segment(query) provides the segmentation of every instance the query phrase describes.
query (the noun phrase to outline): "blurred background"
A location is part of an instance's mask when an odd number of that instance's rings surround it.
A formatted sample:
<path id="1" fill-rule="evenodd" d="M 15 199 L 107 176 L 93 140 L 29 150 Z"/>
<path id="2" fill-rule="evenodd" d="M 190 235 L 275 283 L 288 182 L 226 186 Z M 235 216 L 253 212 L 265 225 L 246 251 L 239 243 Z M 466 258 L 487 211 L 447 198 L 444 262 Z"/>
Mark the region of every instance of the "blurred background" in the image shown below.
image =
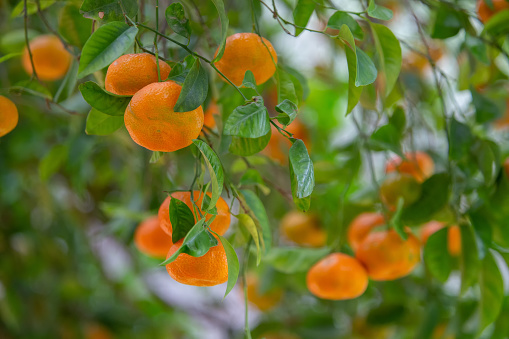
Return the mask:
<path id="1" fill-rule="evenodd" d="M 65 79 L 47 83 L 45 88 L 28 87 L 19 56 L 25 45 L 23 0 L 0 0 L 0 94 L 14 100 L 20 115 L 17 129 L 0 139 L 0 338 L 243 338 L 245 309 L 241 283 L 223 300 L 225 284 L 209 288 L 181 285 L 170 278 L 159 260 L 140 253 L 133 243 L 134 230 L 141 221 L 156 214 L 168 191 L 190 188 L 194 158 L 189 148 L 158 156 L 134 143 L 123 126 L 107 136 L 85 134 L 89 107 L 78 90 L 76 59 Z M 348 67 L 342 45 L 337 40 L 306 30 L 296 38 L 287 34 L 260 1 L 253 1 L 262 35 L 271 41 L 277 51 L 280 64 L 297 71 L 308 80 L 304 91 L 307 96 L 292 127 L 307 146 L 315 165 L 316 187 L 312 197 L 311 212 L 328 235 L 327 245 L 341 243 L 346 252 L 350 251 L 344 240 L 347 226 L 359 212 L 377 209 L 378 194 L 371 180 L 369 158 L 373 160 L 375 179 L 383 180 L 386 161 L 394 155 L 388 151 L 365 153 L 359 142 L 363 133 L 369 135 L 387 119 L 376 110 L 376 85 L 366 86 L 359 105 L 346 117 L 348 98 Z M 445 284 L 438 283 L 421 264 L 411 276 L 396 281 L 371 283 L 362 298 L 339 302 L 319 300 L 307 291 L 304 272 L 284 272 L 263 261 L 258 267 L 251 256 L 250 271 L 262 282 L 264 290 L 281 290 L 266 307 L 250 303 L 248 315 L 252 338 L 476 338 L 478 290 L 460 295 L 460 271 L 454 270 Z M 382 0 L 376 2 L 392 9 L 395 17 L 386 23 L 401 43 L 404 61 L 395 102 L 407 107 L 408 132 L 403 140 L 403 150 L 424 150 L 433 157 L 437 172 L 446 169 L 446 141 L 437 90 L 429 63 L 414 50 L 423 50 L 413 13 L 429 31 L 435 15 L 426 1 Z M 429 39 L 438 66 L 450 82 L 444 86 L 446 106 L 467 117 L 473 115 L 471 88 L 481 89 L 499 108 L 500 117 L 505 111 L 509 65 L 503 54 L 494 56 L 489 66 L 472 59 L 464 44 L 465 31 L 445 41 Z M 290 191 L 285 149 L 276 139 L 262 153 L 247 158 L 265 181 L 259 185 L 245 184 L 256 192 L 265 206 L 276 245 L 297 246 L 280 234 L 279 226 L 283 217 L 295 208 L 282 193 Z M 216 9 L 211 1 L 183 0 L 194 33 L 189 47 L 208 57 L 214 54 L 219 36 Z M 28 37 L 51 33 L 44 21 L 65 37 L 64 9 L 73 10 L 80 25 L 91 27 L 91 20 L 79 17 L 80 1 L 41 1 L 43 16 L 33 10 L 28 17 Z M 307 28 L 326 30 L 327 20 L 336 10 L 363 11 L 363 4 L 355 0 L 318 1 Z M 212 88 L 205 106 L 217 101 L 220 117 L 242 103 L 234 91 L 208 69 Z M 225 0 L 231 33 L 252 31 L 251 9 L 248 2 Z M 248 168 L 245 162 L 223 149 L 221 153 L 224 168 L 237 183 Z M 259 87 L 273 116 L 277 102 L 275 80 Z M 508 154 L 506 129 L 489 127 L 484 133 L 498 142 L 502 155 Z M 155 27 L 154 0 L 140 1 L 143 22 Z M 159 48 L 168 60 L 181 61 L 187 55 L 175 45 L 167 44 Z M 227 236 L 237 249 L 246 244 L 234 217 Z M 274 2 L 280 15 L 291 20 L 295 1 L 279 0 Z M 495 257 L 504 278 L 504 292 L 508 293 L 507 251 Z M 475 1 L 451 1 L 458 6 L 475 16 Z M 509 316 L 509 299 L 505 298 L 498 326 L 504 326 Z M 153 50 L 153 35 L 147 32 L 140 37 L 147 49 Z M 472 17 L 472 26 L 480 31 L 483 25 Z M 172 1 L 160 0 L 160 8 L 166 8 Z M 493 338 L 493 326 L 482 337 Z M 368 50 L 373 41 L 358 42 Z M 503 232 L 500 244 L 509 243 Z M 105 72 L 94 75 L 99 83 Z M 18 56 L 1 59 L 16 52 Z M 220 150 L 220 139 L 214 140 Z M 232 212 L 239 211 L 236 202 Z"/>

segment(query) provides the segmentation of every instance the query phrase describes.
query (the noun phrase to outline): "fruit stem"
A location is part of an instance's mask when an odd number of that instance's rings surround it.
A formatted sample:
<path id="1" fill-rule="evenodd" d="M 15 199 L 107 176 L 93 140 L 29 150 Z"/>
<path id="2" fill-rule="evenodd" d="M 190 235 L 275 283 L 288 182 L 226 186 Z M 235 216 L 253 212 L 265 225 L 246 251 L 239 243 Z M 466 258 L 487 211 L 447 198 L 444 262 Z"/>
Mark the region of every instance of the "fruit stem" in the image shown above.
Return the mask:
<path id="1" fill-rule="evenodd" d="M 159 56 L 158 45 L 157 40 L 158 36 L 156 33 L 154 36 L 154 45 L 155 49 L 156 65 L 157 69 L 158 81 L 161 82 L 161 75 L 159 61 Z M 156 12 L 156 30 L 158 33 L 159 27 L 159 0 L 156 0 L 156 4 L 155 8 Z"/>
<path id="2" fill-rule="evenodd" d="M 28 21 L 27 4 L 27 0 L 24 0 L 24 25 L 25 41 L 31 64 L 33 73 L 32 74 L 32 78 L 39 80 L 34 64 L 33 57 L 29 43 L 28 32 Z"/>

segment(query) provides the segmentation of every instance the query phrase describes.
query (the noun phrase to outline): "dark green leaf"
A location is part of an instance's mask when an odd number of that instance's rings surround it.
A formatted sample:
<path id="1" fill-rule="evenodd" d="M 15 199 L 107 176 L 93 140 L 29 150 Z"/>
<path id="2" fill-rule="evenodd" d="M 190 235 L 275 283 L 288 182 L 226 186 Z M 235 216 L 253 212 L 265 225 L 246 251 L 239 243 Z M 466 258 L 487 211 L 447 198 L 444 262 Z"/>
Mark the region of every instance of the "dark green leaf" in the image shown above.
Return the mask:
<path id="1" fill-rule="evenodd" d="M 55 3 L 57 1 L 55 0 L 27 0 L 27 14 L 30 15 L 37 13 L 38 9 L 37 4 L 38 1 L 41 9 L 42 10 L 44 10 Z M 24 13 L 24 8 L 25 2 L 24 0 L 20 0 L 16 6 L 14 8 L 11 13 L 11 18 L 14 18 L 19 15 L 23 13 Z"/>
<path id="2" fill-rule="evenodd" d="M 195 224 L 195 219 L 193 213 L 189 207 L 183 202 L 173 197 L 170 200 L 169 212 L 169 216 L 172 228 L 172 242 L 175 243 L 186 236 L 187 234 Z"/>
<path id="3" fill-rule="evenodd" d="M 259 99 L 246 105 L 237 107 L 230 115 L 225 123 L 223 131 L 224 134 L 243 138 L 259 138 L 265 136 L 270 132 L 270 120 L 268 112 L 260 97 Z"/>
<path id="4" fill-rule="evenodd" d="M 287 99 L 284 100 L 284 101 L 278 104 L 275 108 L 278 113 L 277 119 L 282 125 L 286 126 L 290 124 L 296 117 L 298 112 L 298 108 L 296 104 Z"/>
<path id="5" fill-rule="evenodd" d="M 299 139 L 294 142 L 289 151 L 289 165 L 296 180 L 292 180 L 292 195 L 297 198 L 304 198 L 310 196 L 313 191 L 314 185 L 314 173 L 313 164 L 309 156 L 306 146 L 302 140 Z"/>
<path id="6" fill-rule="evenodd" d="M 261 137 L 257 138 L 252 138 L 232 137 L 231 142 L 229 148 L 229 152 L 236 155 L 244 156 L 248 156 L 253 155 L 259 152 L 265 148 L 268 144 L 271 137 L 271 130 L 269 133 Z"/>
<path id="7" fill-rule="evenodd" d="M 189 72 L 182 86 L 181 92 L 174 109 L 175 112 L 188 112 L 196 109 L 202 105 L 207 96 L 209 83 L 207 73 L 204 69 L 199 60 L 196 60 Z"/>
<path id="8" fill-rule="evenodd" d="M 278 103 L 282 103 L 284 100 L 288 100 L 298 105 L 299 102 L 297 97 L 295 85 L 291 75 L 285 71 L 280 67 L 278 67 Z"/>
<path id="9" fill-rule="evenodd" d="M 399 106 L 395 108 L 393 113 L 389 119 L 389 124 L 395 127 L 395 128 L 401 136 L 402 136 L 406 126 L 406 117 L 405 112 L 402 107 Z"/>
<path id="10" fill-rule="evenodd" d="M 123 116 L 113 116 L 105 114 L 93 108 L 88 115 L 86 122 L 86 133 L 89 135 L 108 135 L 114 132 L 120 128 L 124 125 L 124 120 Z"/>
<path id="11" fill-rule="evenodd" d="M 362 92 L 362 87 L 358 87 L 355 85 L 355 81 L 357 70 L 357 65 L 356 56 L 355 52 L 348 48 L 345 48 L 345 52 L 346 54 L 349 74 L 348 91 L 348 97 L 347 114 L 351 112 L 358 103 Z"/>
<path id="12" fill-rule="evenodd" d="M 175 33 L 184 37 L 190 39 L 191 34 L 191 30 L 189 22 L 185 14 L 184 7 L 179 3 L 172 3 L 166 9 L 165 14 L 166 20 L 169 26 Z"/>
<path id="13" fill-rule="evenodd" d="M 315 9 L 315 3 L 311 0 L 297 0 L 297 4 L 293 12 L 293 16 L 295 25 L 296 25 L 295 30 L 295 36 L 297 36 L 303 31 Z"/>
<path id="14" fill-rule="evenodd" d="M 104 22 L 117 21 L 124 21 L 125 19 L 122 8 L 124 9 L 126 13 L 130 18 L 134 18 L 138 12 L 138 5 L 137 0 L 122 0 L 122 6 L 121 8 L 119 0 L 84 0 L 80 10 L 84 17 L 95 20 Z"/>
<path id="15" fill-rule="evenodd" d="M 445 282 L 448 278 L 452 270 L 452 259 L 448 251 L 448 228 L 444 227 L 431 235 L 427 241 L 424 250 L 424 260 L 428 269 L 432 275 L 440 281 Z"/>
<path id="16" fill-rule="evenodd" d="M 257 227 L 252 217 L 247 214 L 240 214 L 236 216 L 239 222 L 239 226 L 244 228 L 250 233 L 255 244 L 257 249 L 257 265 L 259 265 L 261 258 L 261 253 L 260 240 Z"/>
<path id="17" fill-rule="evenodd" d="M 205 217 L 196 223 L 186 235 L 180 248 L 171 256 L 159 265 L 166 265 L 171 263 L 176 260 L 181 253 L 185 253 L 190 255 L 194 257 L 200 257 L 204 255 L 208 252 L 210 248 L 218 245 L 218 240 L 204 227 L 205 221 Z"/>
<path id="18" fill-rule="evenodd" d="M 460 160 L 468 154 L 470 147 L 473 142 L 474 138 L 470 129 L 470 127 L 460 122 L 453 118 L 450 125 L 450 144 L 449 155 L 452 160 Z"/>
<path id="19" fill-rule="evenodd" d="M 384 125 L 374 132 L 371 136 L 369 144 L 374 151 L 380 151 L 389 150 L 403 157 L 403 154 L 400 143 L 401 136 L 397 129 L 392 125 Z"/>
<path id="20" fill-rule="evenodd" d="M 214 4 L 218 12 L 221 23 L 221 42 L 217 53 L 213 60 L 213 62 L 218 62 L 216 61 L 220 60 L 223 55 L 225 47 L 228 30 L 229 21 L 227 16 L 226 13 L 223 0 L 211 0 Z"/>
<path id="21" fill-rule="evenodd" d="M 463 27 L 462 20 L 461 16 L 462 14 L 455 10 L 444 4 L 445 5 L 440 5 L 436 13 L 436 17 L 433 26 L 431 37 L 435 39 L 446 39 L 450 37 L 455 36 Z"/>
<path id="22" fill-rule="evenodd" d="M 399 197 L 396 207 L 396 211 L 395 212 L 392 216 L 390 220 L 390 224 L 391 226 L 398 234 L 403 240 L 407 240 L 408 238 L 408 233 L 404 230 L 405 227 L 401 220 L 401 217 L 404 205 L 404 199 L 403 197 Z"/>
<path id="23" fill-rule="evenodd" d="M 192 142 L 199 149 L 205 160 L 209 173 L 211 181 L 212 190 L 212 194 L 209 206 L 204 206 L 203 210 L 206 211 L 214 208 L 221 194 L 223 186 L 224 178 L 223 168 L 220 160 L 216 153 L 204 142 L 200 140 L 196 139 Z"/>
<path id="24" fill-rule="evenodd" d="M 25 80 L 20 82 L 19 82 L 9 88 L 10 91 L 14 93 L 24 93 L 51 100 L 52 98 L 52 94 L 49 89 L 42 85 L 40 82 L 31 80 Z"/>
<path id="25" fill-rule="evenodd" d="M 490 19 L 484 26 L 484 32 L 492 36 L 497 37 L 509 33 L 509 11 L 503 10 L 497 13 L 492 17 Z"/>
<path id="26" fill-rule="evenodd" d="M 471 148 L 471 153 L 479 169 L 483 175 L 486 185 L 491 185 L 495 179 L 499 169 L 498 164 L 500 163 L 498 146 L 491 141 L 485 140 L 477 140 Z"/>
<path id="27" fill-rule="evenodd" d="M 327 26 L 334 29 L 341 29 L 342 25 L 347 25 L 355 38 L 360 40 L 364 39 L 364 33 L 361 27 L 356 20 L 352 18 L 349 14 L 341 11 L 337 11 L 330 17 Z"/>
<path id="28" fill-rule="evenodd" d="M 228 275 L 227 288 L 225 293 L 224 298 L 229 294 L 234 287 L 237 281 L 239 273 L 240 267 L 238 258 L 236 253 L 234 249 L 227 239 L 220 235 L 215 233 L 221 242 L 226 254 L 227 259 L 228 271 Z"/>
<path id="29" fill-rule="evenodd" d="M 257 91 L 256 82 L 255 78 L 252 72 L 253 71 L 247 70 L 245 73 L 245 75 L 242 83 L 242 87 L 250 88 L 256 91 Z"/>
<path id="30" fill-rule="evenodd" d="M 480 39 L 474 36 L 467 34 L 465 39 L 465 43 L 467 47 L 475 58 L 486 65 L 490 65 L 490 60 L 488 56 L 488 49 L 485 43 Z"/>
<path id="31" fill-rule="evenodd" d="M 477 123 L 482 124 L 496 119 L 500 117 L 501 113 L 499 108 L 496 103 L 479 93 L 473 89 L 471 89 L 472 101 L 476 110 L 475 118 Z"/>
<path id="32" fill-rule="evenodd" d="M 97 110 L 105 114 L 115 116 L 123 116 L 131 98 L 130 96 L 120 96 L 109 92 L 99 87 L 96 83 L 91 81 L 80 84 L 79 89 L 83 97 L 87 103 Z"/>
<path id="33" fill-rule="evenodd" d="M 404 225 L 418 225 L 423 223 L 429 221 L 431 216 L 440 211 L 448 203 L 450 192 L 450 179 L 447 173 L 437 173 L 426 180 L 422 185 L 422 191 L 419 199 L 415 202 L 407 207 L 403 211 L 402 218 Z"/>
<path id="34" fill-rule="evenodd" d="M 39 164 L 39 175 L 42 182 L 46 181 L 54 174 L 59 170 L 66 161 L 68 157 L 69 147 L 65 144 L 58 144 L 53 147 L 42 159 Z"/>
<path id="35" fill-rule="evenodd" d="M 327 255 L 331 251 L 327 248 L 315 249 L 308 248 L 282 247 L 278 247 L 270 250 L 263 259 L 263 261 L 269 264 L 279 271 L 289 274 L 308 271 L 315 263 Z"/>
<path id="36" fill-rule="evenodd" d="M 138 29 L 135 27 L 131 27 L 122 22 L 112 22 L 98 28 L 84 45 L 80 60 L 78 78 L 82 78 L 97 71 L 102 69 L 110 64 L 123 54 L 134 42 Z"/>

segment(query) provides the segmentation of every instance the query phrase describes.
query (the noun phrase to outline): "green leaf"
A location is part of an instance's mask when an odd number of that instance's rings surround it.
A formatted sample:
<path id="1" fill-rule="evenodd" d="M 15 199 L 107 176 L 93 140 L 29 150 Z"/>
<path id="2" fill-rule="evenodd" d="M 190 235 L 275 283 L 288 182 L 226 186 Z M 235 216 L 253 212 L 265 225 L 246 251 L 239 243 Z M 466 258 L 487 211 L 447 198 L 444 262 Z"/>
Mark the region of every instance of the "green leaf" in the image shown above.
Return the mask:
<path id="1" fill-rule="evenodd" d="M 153 151 L 151 157 L 149 161 L 149 163 L 157 163 L 164 154 L 164 152 L 158 151 Z"/>
<path id="2" fill-rule="evenodd" d="M 265 135 L 258 138 L 252 138 L 232 137 L 231 142 L 229 148 L 229 152 L 236 155 L 243 156 L 248 156 L 253 155 L 263 150 L 268 144 L 272 134 L 270 130 L 269 133 Z"/>
<path id="3" fill-rule="evenodd" d="M 169 75 L 167 80 L 171 80 L 176 82 L 181 85 L 183 84 L 186 78 L 196 59 L 193 55 L 188 55 L 182 62 L 176 63 L 171 66 L 172 67 Z"/>
<path id="4" fill-rule="evenodd" d="M 15 53 L 10 53 L 5 55 L 1 57 L 0 58 L 0 63 L 2 63 L 10 59 L 24 55 L 23 54 L 23 52 L 13 52 Z"/>
<path id="5" fill-rule="evenodd" d="M 360 48 L 356 47 L 356 58 L 357 62 L 356 67 L 356 75 L 355 86 L 359 87 L 360 86 L 364 86 L 368 85 L 372 83 L 376 80 L 377 76 L 377 70 L 373 62 L 369 56 L 363 51 Z"/>
<path id="6" fill-rule="evenodd" d="M 491 185 L 494 181 L 498 172 L 498 164 L 501 162 L 498 156 L 500 152 L 497 145 L 491 141 L 485 140 L 477 140 L 471 148 L 471 153 L 474 159 L 477 164 L 479 169 L 483 175 L 486 185 Z"/>
<path id="7" fill-rule="evenodd" d="M 475 90 L 471 88 L 472 100 L 476 111 L 475 118 L 477 123 L 481 124 L 492 121 L 500 117 L 501 113 L 499 108 L 496 103 L 479 93 Z"/>
<path id="8" fill-rule="evenodd" d="M 122 96 L 114 94 L 103 89 L 98 85 L 91 81 L 89 81 L 84 83 L 80 84 L 79 89 L 83 97 L 87 103 L 97 110 L 105 114 L 115 116 L 123 116 L 128 105 L 131 99 L 131 96 Z"/>
<path id="9" fill-rule="evenodd" d="M 218 12 L 221 23 L 221 42 L 217 53 L 213 60 L 213 62 L 218 62 L 216 61 L 220 60 L 223 55 L 225 47 L 228 30 L 229 22 L 225 9 L 223 0 L 211 0 L 214 4 Z"/>
<path id="10" fill-rule="evenodd" d="M 299 27 L 295 27 L 295 36 L 297 36 L 303 31 L 315 9 L 315 3 L 311 0 L 298 0 L 295 8 L 293 14 L 294 24 Z"/>
<path id="11" fill-rule="evenodd" d="M 444 4 L 440 5 L 436 13 L 436 17 L 434 22 L 432 31 L 431 36 L 434 39 L 446 39 L 450 37 L 455 36 L 463 28 L 463 24 L 462 13 L 455 10 Z"/>
<path id="12" fill-rule="evenodd" d="M 104 68 L 110 64 L 123 54 L 134 42 L 136 34 L 138 33 L 138 28 L 129 26 L 122 22 L 112 22 L 98 28 L 84 45 L 80 60 L 78 78 L 82 78 L 88 75 Z"/>
<path id="13" fill-rule="evenodd" d="M 70 2 L 64 7 L 63 7 L 60 13 L 58 29 L 63 38 L 73 45 L 82 48 L 90 36 L 92 25 L 92 21 L 83 17 L 80 13 L 79 8 L 75 3 Z"/>
<path id="14" fill-rule="evenodd" d="M 185 253 L 194 257 L 200 257 L 204 255 L 208 252 L 210 248 L 218 245 L 218 240 L 204 227 L 205 221 L 205 217 L 196 223 L 186 235 L 180 248 L 171 256 L 159 265 L 166 265 L 171 263 L 176 260 L 181 253 Z"/>
<path id="15" fill-rule="evenodd" d="M 277 72 L 278 76 L 278 103 L 282 103 L 286 99 L 298 105 L 299 101 L 296 92 L 295 84 L 293 80 L 291 75 L 280 67 L 279 66 Z"/>
<path id="16" fill-rule="evenodd" d="M 465 293 L 469 288 L 477 283 L 481 266 L 481 262 L 479 258 L 477 245 L 474 232 L 471 226 L 467 224 L 460 226 L 461 244 L 462 250 L 460 254 L 461 287 L 461 294 Z"/>
<path id="17" fill-rule="evenodd" d="M 450 192 L 450 179 L 447 173 L 437 173 L 426 180 L 422 185 L 422 191 L 419 199 L 415 202 L 407 207 L 403 209 L 402 220 L 405 225 L 418 225 L 428 221 L 432 215 L 438 212 L 448 203 Z"/>
<path id="18" fill-rule="evenodd" d="M 205 160 L 209 173 L 211 181 L 212 191 L 212 195 L 208 206 L 204 206 L 203 210 L 207 211 L 214 208 L 221 194 L 223 186 L 224 178 L 223 168 L 220 160 L 216 153 L 204 142 L 200 140 L 196 139 L 192 142 L 199 150 L 203 156 Z"/>
<path id="19" fill-rule="evenodd" d="M 169 212 L 169 216 L 172 228 L 172 242 L 175 243 L 186 236 L 187 234 L 195 224 L 195 219 L 193 213 L 189 207 L 182 201 L 172 197 L 170 200 Z"/>
<path id="20" fill-rule="evenodd" d="M 376 5 L 374 0 L 370 0 L 369 3 L 368 10 L 368 14 L 370 17 L 378 19 L 388 21 L 386 20 L 391 20 L 393 16 L 393 12 L 389 9 L 379 5 Z"/>
<path id="21" fill-rule="evenodd" d="M 292 192 L 295 197 L 300 198 L 304 198 L 310 196 L 313 191 L 314 185 L 314 173 L 313 164 L 310 158 L 306 147 L 303 141 L 299 139 L 297 139 L 290 148 L 289 153 L 289 165 L 292 170 L 295 177 L 295 182 L 292 181 Z"/>
<path id="22" fill-rule="evenodd" d="M 241 87 L 250 88 L 254 90 L 255 91 L 257 91 L 256 82 L 254 75 L 251 70 L 247 70 L 245 73 L 243 81 Z"/>
<path id="23" fill-rule="evenodd" d="M 262 238 L 265 249 L 265 253 L 271 249 L 272 245 L 272 235 L 270 226 L 266 211 L 264 206 L 262 202 L 255 193 L 249 190 L 240 190 L 242 197 L 245 201 L 250 210 L 250 215 L 257 226 L 258 229 L 261 229 L 262 233 Z"/>
<path id="24" fill-rule="evenodd" d="M 474 57 L 481 62 L 486 65 L 490 65 L 490 60 L 488 54 L 488 49 L 485 43 L 480 39 L 474 36 L 467 34 L 466 35 L 465 40 L 465 44 Z"/>
<path id="25" fill-rule="evenodd" d="M 227 239 L 220 235 L 214 232 L 221 242 L 224 248 L 226 255 L 227 259 L 228 271 L 228 275 L 227 288 L 225 293 L 224 298 L 229 294 L 234 287 L 238 279 L 240 268 L 239 260 L 233 246 L 229 243 Z"/>
<path id="26" fill-rule="evenodd" d="M 191 34 L 191 30 L 189 22 L 185 14 L 184 8 L 181 3 L 171 3 L 166 9 L 165 14 L 166 20 L 169 26 L 175 33 L 188 39 L 190 39 Z"/>
<path id="27" fill-rule="evenodd" d="M 257 187 L 261 190 L 263 194 L 268 195 L 270 192 L 270 188 L 267 187 L 258 170 L 254 169 L 248 169 L 243 175 L 238 183 L 243 186 L 252 185 L 253 185 Z"/>
<path id="28" fill-rule="evenodd" d="M 399 106 L 394 109 L 393 113 L 389 118 L 389 124 L 395 127 L 395 128 L 402 137 L 406 126 L 406 117 L 405 112 L 402 107 Z"/>
<path id="29" fill-rule="evenodd" d="M 86 124 L 86 133 L 89 135 L 108 135 L 114 132 L 120 128 L 124 125 L 124 120 L 123 116 L 113 116 L 105 114 L 99 111 L 94 108 L 92 108 L 87 117 Z"/>
<path id="30" fill-rule="evenodd" d="M 314 264 L 331 252 L 328 248 L 314 249 L 310 248 L 282 247 L 277 247 L 270 250 L 263 259 L 263 261 L 269 264 L 279 271 L 288 274 L 303 272 L 307 272 Z"/>
<path id="31" fill-rule="evenodd" d="M 362 92 L 362 87 L 358 87 L 355 85 L 355 81 L 357 70 L 356 53 L 349 48 L 345 48 L 346 58 L 347 56 L 347 62 L 349 74 L 348 91 L 348 95 L 347 114 L 351 112 L 358 103 Z"/>
<path id="32" fill-rule="evenodd" d="M 68 145 L 64 144 L 57 144 L 43 157 L 39 164 L 39 174 L 41 181 L 45 182 L 62 167 L 68 157 L 69 149 Z"/>
<path id="33" fill-rule="evenodd" d="M 259 265 L 261 258 L 261 250 L 259 236 L 257 228 L 255 223 L 253 219 L 247 214 L 240 214 L 236 216 L 239 221 L 239 225 L 247 230 L 251 235 L 255 243 L 257 250 L 257 265 Z"/>
<path id="34" fill-rule="evenodd" d="M 263 105 L 263 100 L 260 98 L 246 105 L 237 107 L 230 115 L 225 123 L 223 131 L 224 134 L 244 138 L 257 138 L 265 136 L 270 132 L 270 120 L 267 108 Z"/>
<path id="35" fill-rule="evenodd" d="M 428 269 L 433 276 L 443 283 L 447 280 L 452 270 L 452 259 L 448 251 L 448 228 L 444 227 L 431 235 L 427 241 L 424 250 L 424 260 Z"/>
<path id="36" fill-rule="evenodd" d="M 399 41 L 395 36 L 390 29 L 383 25 L 373 23 L 372 25 L 371 25 L 376 48 L 376 56 L 378 60 L 379 70 L 384 80 L 385 97 L 390 94 L 396 83 L 400 73 L 402 65 L 402 55 Z"/>
<path id="37" fill-rule="evenodd" d="M 504 298 L 504 283 L 495 259 L 492 253 L 489 251 L 483 261 L 480 278 L 480 282 L 481 296 L 480 301 L 481 323 L 478 333 L 480 333 L 490 324 L 496 320 L 501 309 Z"/>
<path id="38" fill-rule="evenodd" d="M 124 21 L 125 19 L 119 0 L 84 0 L 80 10 L 84 17 L 103 22 Z M 138 5 L 137 0 L 122 0 L 122 5 L 128 17 L 134 18 L 138 12 Z"/>
<path id="39" fill-rule="evenodd" d="M 336 11 L 329 19 L 327 26 L 333 29 L 340 29 L 344 25 L 348 26 L 353 35 L 356 39 L 363 40 L 364 38 L 364 33 L 361 27 L 358 22 L 354 19 L 347 13 L 340 11 Z"/>
<path id="40" fill-rule="evenodd" d="M 450 124 L 450 142 L 449 155 L 452 160 L 460 160 L 466 156 L 469 152 L 470 147 L 474 141 L 474 137 L 471 131 L 469 126 L 460 122 L 453 118 Z"/>
<path id="41" fill-rule="evenodd" d="M 509 10 L 501 10 L 494 15 L 486 24 L 485 22 L 483 34 L 485 33 L 494 37 L 497 37 L 509 33 Z"/>
<path id="42" fill-rule="evenodd" d="M 184 81 L 180 95 L 174 108 L 174 112 L 188 112 L 196 109 L 201 106 L 207 97 L 208 89 L 208 77 L 207 73 L 201 64 L 200 60 L 196 60 L 190 70 Z"/>
<path id="43" fill-rule="evenodd" d="M 9 88 L 10 92 L 17 93 L 24 93 L 51 100 L 52 99 L 52 95 L 48 88 L 47 88 L 37 81 L 29 80 L 25 80 L 20 82 L 19 82 Z"/>
<path id="44" fill-rule="evenodd" d="M 296 118 L 298 112 L 298 108 L 296 104 L 287 99 L 284 100 L 284 101 L 278 104 L 275 108 L 275 109 L 279 114 L 277 117 L 277 119 L 282 125 L 287 126 Z"/>
<path id="45" fill-rule="evenodd" d="M 37 13 L 38 10 L 36 1 L 38 1 L 40 5 L 41 11 L 44 10 L 55 3 L 57 1 L 55 0 L 27 0 L 27 15 L 31 15 Z M 15 18 L 15 17 L 24 13 L 24 0 L 20 0 L 16 6 L 14 8 L 11 13 L 11 18 Z"/>
<path id="46" fill-rule="evenodd" d="M 372 134 L 369 141 L 369 144 L 373 150 L 378 151 L 382 151 L 389 150 L 403 157 L 403 154 L 400 142 L 401 136 L 396 128 L 392 125 L 388 124 L 381 127 Z"/>
<path id="47" fill-rule="evenodd" d="M 392 216 L 390 220 L 390 224 L 391 226 L 398 234 L 403 240 L 407 240 L 408 238 L 408 234 L 409 233 L 405 232 L 404 225 L 401 220 L 402 213 L 404 205 L 404 201 L 405 202 L 403 197 L 399 197 L 398 202 L 397 200 L 396 210 L 394 214 Z"/>

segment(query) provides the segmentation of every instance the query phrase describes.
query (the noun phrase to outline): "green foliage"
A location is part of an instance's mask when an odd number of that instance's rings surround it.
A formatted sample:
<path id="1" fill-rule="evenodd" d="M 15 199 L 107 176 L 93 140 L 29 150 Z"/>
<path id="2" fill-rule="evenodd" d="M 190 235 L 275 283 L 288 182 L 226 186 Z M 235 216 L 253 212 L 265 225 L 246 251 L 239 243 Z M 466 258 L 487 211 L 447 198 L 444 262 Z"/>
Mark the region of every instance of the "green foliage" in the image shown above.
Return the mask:
<path id="1" fill-rule="evenodd" d="M 169 217 L 172 227 L 172 242 L 176 243 L 181 239 L 185 237 L 195 224 L 195 218 L 190 208 L 182 201 L 172 197 L 170 201 L 169 210 Z"/>
<path id="2" fill-rule="evenodd" d="M 197 109 L 206 99 L 208 91 L 208 77 L 199 59 L 197 59 L 193 64 L 183 83 L 181 92 L 174 109 L 175 112 L 188 112 Z"/>
<path id="3" fill-rule="evenodd" d="M 132 96 L 122 96 L 106 91 L 93 82 L 90 81 L 80 84 L 79 89 L 85 101 L 94 108 L 102 113 L 113 116 L 123 116 Z"/>

